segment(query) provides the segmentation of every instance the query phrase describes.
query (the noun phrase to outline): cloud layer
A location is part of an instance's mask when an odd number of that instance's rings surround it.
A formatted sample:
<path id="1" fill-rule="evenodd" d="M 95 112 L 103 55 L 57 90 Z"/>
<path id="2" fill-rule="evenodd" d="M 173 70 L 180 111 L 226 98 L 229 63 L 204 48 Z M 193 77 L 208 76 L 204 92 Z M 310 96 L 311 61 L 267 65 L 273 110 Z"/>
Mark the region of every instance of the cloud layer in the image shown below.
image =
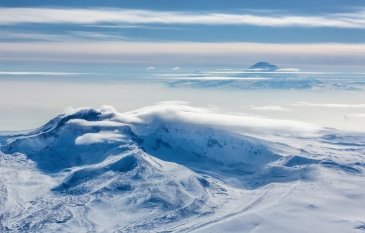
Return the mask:
<path id="1" fill-rule="evenodd" d="M 294 64 L 295 61 L 300 64 L 363 64 L 365 57 L 365 44 L 340 44 L 336 43 L 298 44 L 251 43 L 237 42 L 228 43 L 188 42 L 118 42 L 114 41 L 96 42 L 53 42 L 35 43 L 37 42 L 0 43 L 0 61 L 18 61 L 22 60 L 31 61 L 39 61 L 96 62 L 121 63 L 125 62 L 132 63 L 155 64 L 162 63 L 171 64 L 169 63 L 182 64 L 190 63 L 199 64 L 212 64 L 216 63 L 223 64 L 232 64 L 257 61 L 257 60 L 264 59 L 277 62 Z"/>
<path id="2" fill-rule="evenodd" d="M 100 131 L 102 132 L 94 133 L 87 133 L 76 138 L 75 143 L 77 145 L 84 145 L 102 143 L 109 143 L 118 142 L 122 140 L 122 135 L 114 132 L 104 131 Z"/>
<path id="3" fill-rule="evenodd" d="M 365 104 L 347 104 L 329 103 L 317 103 L 303 102 L 299 102 L 301 103 L 296 103 L 292 105 L 297 106 L 312 107 L 329 108 L 365 108 Z"/>
<path id="4" fill-rule="evenodd" d="M 119 120 L 125 123 L 126 115 L 131 117 L 126 118 L 140 124 L 147 124 L 150 131 L 152 126 L 161 126 L 159 122 L 176 124 L 187 123 L 192 124 L 203 125 L 208 127 L 221 129 L 239 133 L 268 134 L 272 133 L 279 134 L 300 135 L 305 136 L 312 136 L 318 133 L 322 128 L 312 124 L 290 120 L 283 120 L 266 118 L 258 116 L 246 115 L 223 114 L 204 108 L 193 107 L 181 102 L 166 102 L 156 105 L 143 108 L 120 115 Z"/>
<path id="5" fill-rule="evenodd" d="M 0 8 L 0 24 L 39 23 L 57 24 L 61 23 L 72 24 L 100 24 L 104 23 L 121 24 L 188 24 L 211 25 L 248 25 L 274 27 L 323 27 L 346 28 L 356 28 L 365 29 L 365 11 L 356 11 L 348 13 L 337 13 L 313 15 L 281 15 L 272 13 L 268 15 L 209 12 L 197 12 L 157 11 L 149 10 L 113 9 L 79 9 L 75 8 L 71 9 L 43 8 Z"/>

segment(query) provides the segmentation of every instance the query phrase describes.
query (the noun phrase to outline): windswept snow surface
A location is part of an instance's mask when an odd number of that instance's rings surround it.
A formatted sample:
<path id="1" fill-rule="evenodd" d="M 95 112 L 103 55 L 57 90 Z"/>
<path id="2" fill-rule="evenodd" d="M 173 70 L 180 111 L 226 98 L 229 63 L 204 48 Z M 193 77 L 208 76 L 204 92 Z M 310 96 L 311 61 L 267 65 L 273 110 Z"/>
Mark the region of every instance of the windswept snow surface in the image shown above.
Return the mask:
<path id="1" fill-rule="evenodd" d="M 345 132 L 322 128 L 301 122 L 260 118 L 251 116 L 223 114 L 177 102 L 168 102 L 120 114 L 111 107 L 75 109 L 56 117 L 40 128 L 27 132 L 0 134 L 0 232 L 325 232 L 363 232 L 365 228 L 365 181 L 364 177 L 365 155 L 365 134 Z"/>

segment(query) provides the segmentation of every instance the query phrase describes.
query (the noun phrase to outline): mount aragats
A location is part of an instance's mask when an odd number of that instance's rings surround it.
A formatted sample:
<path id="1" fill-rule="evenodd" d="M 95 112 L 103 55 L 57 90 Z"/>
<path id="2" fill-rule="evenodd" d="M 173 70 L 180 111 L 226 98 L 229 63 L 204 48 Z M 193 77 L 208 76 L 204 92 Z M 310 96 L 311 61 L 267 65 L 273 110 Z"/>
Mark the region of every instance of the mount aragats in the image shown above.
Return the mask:
<path id="1" fill-rule="evenodd" d="M 363 232 L 365 228 L 365 135 L 360 133 L 347 133 L 295 121 L 277 120 L 241 115 L 231 115 L 214 112 L 208 109 L 192 107 L 184 103 L 170 102 L 123 113 L 119 113 L 111 107 L 76 109 L 56 117 L 40 128 L 28 131 L 1 133 L 0 141 L 0 232 L 257 232 L 339 232 L 343 233 Z"/>

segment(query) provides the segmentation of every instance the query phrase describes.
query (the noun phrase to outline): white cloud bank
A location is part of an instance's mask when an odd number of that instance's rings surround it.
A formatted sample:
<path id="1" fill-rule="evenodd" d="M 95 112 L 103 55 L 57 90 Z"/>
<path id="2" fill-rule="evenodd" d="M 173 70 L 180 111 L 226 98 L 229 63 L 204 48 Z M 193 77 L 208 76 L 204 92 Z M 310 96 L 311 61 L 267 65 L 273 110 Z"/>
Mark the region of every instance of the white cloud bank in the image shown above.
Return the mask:
<path id="1" fill-rule="evenodd" d="M 365 28 L 365 11 L 358 11 L 347 13 L 334 13 L 314 15 L 283 15 L 273 14 L 268 16 L 251 14 L 225 13 L 213 12 L 187 12 L 165 11 L 140 10 L 122 9 L 80 9 L 76 8 L 70 9 L 48 8 L 0 8 L 0 24 L 39 23 L 46 23 L 57 24 L 61 23 L 82 24 L 100 24 L 105 23 L 124 24 L 187 24 L 210 25 L 247 25 L 277 27 L 324 27 L 347 28 Z"/>
<path id="2" fill-rule="evenodd" d="M 119 120 L 125 122 L 125 115 L 130 116 L 128 120 L 133 118 L 132 122 L 139 124 L 147 125 L 147 128 L 141 128 L 144 130 L 153 130 L 154 125 L 157 127 L 165 123 L 178 124 L 197 125 L 225 130 L 232 132 L 245 134 L 249 133 L 258 134 L 277 134 L 309 136 L 315 135 L 322 130 L 322 128 L 312 124 L 290 120 L 283 120 L 266 118 L 258 116 L 244 115 L 224 114 L 204 108 L 199 108 L 190 106 L 185 103 L 173 102 L 166 102 L 154 106 L 150 106 L 126 113 L 120 116 Z M 145 132 L 138 132 L 143 134 Z"/>
<path id="3" fill-rule="evenodd" d="M 85 145 L 101 143 L 106 143 L 104 142 L 110 143 L 122 141 L 123 137 L 122 135 L 117 133 L 118 132 L 102 131 L 101 132 L 95 133 L 87 133 L 76 138 L 75 143 L 77 145 Z"/>
<path id="4" fill-rule="evenodd" d="M 132 127 L 134 132 L 140 135 L 146 134 L 165 124 L 179 125 L 187 130 L 197 127 L 204 127 L 228 131 L 233 133 L 261 135 L 269 135 L 276 134 L 300 136 L 316 136 L 323 128 L 313 124 L 298 121 L 282 119 L 273 119 L 254 115 L 232 114 L 225 114 L 218 111 L 216 109 L 190 106 L 187 102 L 179 101 L 167 101 L 161 102 L 155 105 L 145 107 L 131 111 L 120 113 L 111 107 L 98 109 L 103 115 L 107 116 L 104 120 L 95 122 L 90 122 L 82 120 L 73 120 L 68 123 L 77 124 L 83 126 L 97 126 L 102 128 L 101 132 L 84 134 L 76 139 L 75 143 L 79 145 L 84 144 L 90 144 L 106 142 L 117 142 L 123 139 L 118 131 L 118 127 L 128 125 Z M 73 110 L 69 109 L 67 114 L 72 114 L 81 109 L 76 109 Z"/>

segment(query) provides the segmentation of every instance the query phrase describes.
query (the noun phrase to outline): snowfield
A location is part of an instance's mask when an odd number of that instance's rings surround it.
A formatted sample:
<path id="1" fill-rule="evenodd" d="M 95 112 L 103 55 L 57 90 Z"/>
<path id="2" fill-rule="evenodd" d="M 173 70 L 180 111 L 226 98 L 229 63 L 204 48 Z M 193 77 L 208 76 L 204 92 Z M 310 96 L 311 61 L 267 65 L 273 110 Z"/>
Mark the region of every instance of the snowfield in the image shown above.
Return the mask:
<path id="1" fill-rule="evenodd" d="M 168 102 L 120 114 L 111 107 L 76 109 L 56 117 L 40 128 L 27 132 L 0 133 L 0 232 L 210 232 L 324 232 L 365 232 L 365 134 L 339 131 L 295 121 L 269 119 L 252 116 L 223 114 L 177 102 Z"/>

